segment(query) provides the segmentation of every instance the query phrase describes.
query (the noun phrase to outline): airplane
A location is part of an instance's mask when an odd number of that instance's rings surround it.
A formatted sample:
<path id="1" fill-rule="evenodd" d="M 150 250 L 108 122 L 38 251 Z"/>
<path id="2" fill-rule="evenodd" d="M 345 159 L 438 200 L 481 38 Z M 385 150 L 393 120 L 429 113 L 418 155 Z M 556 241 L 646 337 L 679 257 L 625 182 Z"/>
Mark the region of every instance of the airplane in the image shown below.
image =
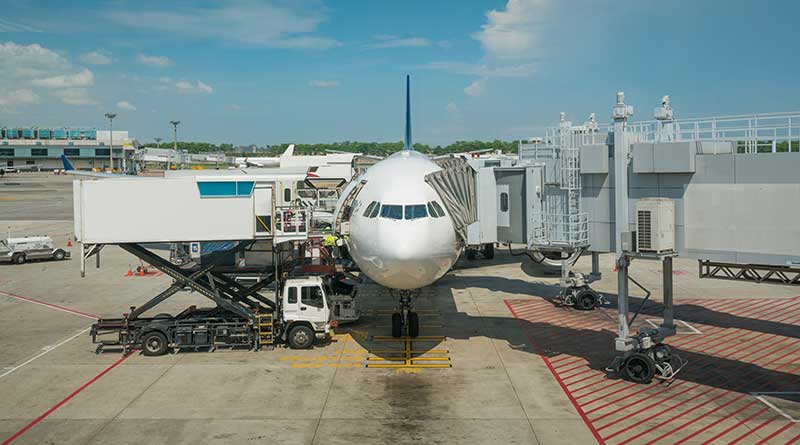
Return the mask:
<path id="1" fill-rule="evenodd" d="M 372 166 L 348 185 L 343 192 L 336 207 L 336 216 L 343 210 L 344 204 L 355 187 L 362 186 L 350 205 L 349 215 L 350 233 L 345 239 L 350 256 L 363 273 L 373 281 L 399 293 L 399 310 L 392 315 L 392 335 L 399 338 L 405 330 L 411 338 L 419 335 L 419 319 L 411 304 L 411 299 L 422 288 L 435 282 L 449 271 L 457 260 L 463 248 L 457 237 L 453 223 L 445 211 L 438 193 L 425 182 L 425 175 L 443 169 L 427 157 L 413 149 L 410 117 L 410 76 L 406 77 L 406 119 L 404 148 Z"/>
<path id="2" fill-rule="evenodd" d="M 295 145 L 291 143 L 284 152 L 280 156 L 274 157 L 253 157 L 235 158 L 235 161 L 239 168 L 255 167 L 259 168 L 268 167 L 280 167 L 282 158 L 293 156 Z"/>
<path id="3" fill-rule="evenodd" d="M 127 175 L 120 174 L 101 172 L 86 171 L 82 170 L 75 169 L 71 162 L 69 160 L 66 155 L 63 154 L 59 157 L 61 158 L 65 173 L 82 176 L 92 177 L 99 178 L 105 178 L 126 176 Z"/>

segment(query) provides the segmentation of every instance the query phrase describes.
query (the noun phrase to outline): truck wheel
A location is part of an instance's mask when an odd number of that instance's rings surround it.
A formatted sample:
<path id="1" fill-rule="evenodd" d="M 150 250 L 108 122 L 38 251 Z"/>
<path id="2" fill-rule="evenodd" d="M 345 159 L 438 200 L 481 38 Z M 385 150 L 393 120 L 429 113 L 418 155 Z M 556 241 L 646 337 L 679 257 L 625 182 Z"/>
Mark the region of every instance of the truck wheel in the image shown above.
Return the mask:
<path id="1" fill-rule="evenodd" d="M 400 313 L 392 313 L 392 322 L 391 326 L 392 330 L 392 337 L 397 338 L 401 337 L 402 333 L 402 317 Z"/>
<path id="2" fill-rule="evenodd" d="M 64 260 L 66 255 L 65 253 L 66 252 L 61 249 L 58 249 L 54 252 L 53 257 L 54 259 L 58 261 Z"/>
<path id="3" fill-rule="evenodd" d="M 160 332 L 156 331 L 152 331 L 145 334 L 142 339 L 142 348 L 144 356 L 159 356 L 164 354 L 167 352 L 168 346 L 166 336 Z"/>
<path id="4" fill-rule="evenodd" d="M 288 338 L 289 346 L 293 349 L 310 349 L 313 344 L 314 338 L 314 333 L 309 327 L 302 325 L 293 328 L 290 332 Z"/>
<path id="5" fill-rule="evenodd" d="M 26 260 L 25 254 L 21 253 L 17 253 L 19 254 L 15 254 L 12 258 L 13 263 L 18 264 L 24 264 Z"/>
<path id="6" fill-rule="evenodd" d="M 419 336 L 419 315 L 415 312 L 408 312 L 408 333 L 410 337 L 415 338 Z"/>
<path id="7" fill-rule="evenodd" d="M 489 243 L 491 244 L 485 244 L 482 248 L 482 255 L 483 255 L 485 259 L 489 259 L 490 260 L 494 258 L 494 244 Z"/>

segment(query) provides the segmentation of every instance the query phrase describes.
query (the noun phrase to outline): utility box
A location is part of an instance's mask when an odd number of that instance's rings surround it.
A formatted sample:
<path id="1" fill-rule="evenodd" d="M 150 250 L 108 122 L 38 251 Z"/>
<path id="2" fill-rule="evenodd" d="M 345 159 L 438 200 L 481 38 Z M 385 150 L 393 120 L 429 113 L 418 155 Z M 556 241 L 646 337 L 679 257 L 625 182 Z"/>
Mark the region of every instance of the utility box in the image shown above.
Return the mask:
<path id="1" fill-rule="evenodd" d="M 637 238 L 637 250 L 641 252 L 663 253 L 675 251 L 675 219 L 674 200 L 667 198 L 645 198 L 639 200 L 636 204 Z"/>

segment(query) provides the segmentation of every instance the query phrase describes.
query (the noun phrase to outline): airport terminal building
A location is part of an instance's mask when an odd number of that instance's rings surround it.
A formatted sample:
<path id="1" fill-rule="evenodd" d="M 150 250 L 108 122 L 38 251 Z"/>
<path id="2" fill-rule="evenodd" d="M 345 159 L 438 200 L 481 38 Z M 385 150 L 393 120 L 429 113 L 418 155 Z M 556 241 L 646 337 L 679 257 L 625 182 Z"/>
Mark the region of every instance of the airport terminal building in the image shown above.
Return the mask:
<path id="1" fill-rule="evenodd" d="M 0 167 L 13 167 L 18 169 L 39 170 L 50 170 L 62 168 L 61 155 L 67 155 L 77 169 L 108 169 L 110 165 L 111 131 L 106 130 L 98 130 L 91 128 L 61 127 L 57 128 L 31 127 L 5 127 L 0 129 Z M 113 148 L 114 168 L 119 168 L 123 153 L 129 164 L 138 145 L 137 141 L 131 137 L 127 131 L 113 130 Z"/>

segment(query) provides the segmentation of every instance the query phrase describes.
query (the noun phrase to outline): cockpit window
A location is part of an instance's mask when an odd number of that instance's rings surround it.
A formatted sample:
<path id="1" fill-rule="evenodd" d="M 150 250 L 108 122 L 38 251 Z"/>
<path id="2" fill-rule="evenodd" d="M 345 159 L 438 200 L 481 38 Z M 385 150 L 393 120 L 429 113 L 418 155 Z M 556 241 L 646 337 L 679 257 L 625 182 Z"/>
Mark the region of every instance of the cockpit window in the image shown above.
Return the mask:
<path id="1" fill-rule="evenodd" d="M 370 213 L 371 214 L 374 207 L 379 205 L 378 202 L 374 201 L 368 205 L 363 214 L 364 217 L 369 217 Z"/>
<path id="2" fill-rule="evenodd" d="M 436 218 L 439 217 L 439 216 L 433 207 L 431 202 L 428 202 L 427 204 L 427 208 L 428 212 L 431 216 L 432 217 Z"/>
<path id="3" fill-rule="evenodd" d="M 425 204 L 419 204 L 417 205 L 406 205 L 404 210 L 405 216 L 404 214 L 406 220 L 410 220 L 423 218 L 427 217 L 427 212 Z"/>
<path id="4" fill-rule="evenodd" d="M 369 216 L 369 218 L 375 218 L 379 214 L 380 208 L 381 207 L 379 202 L 374 203 L 376 204 L 372 210 Z"/>
<path id="5" fill-rule="evenodd" d="M 381 208 L 380 213 L 381 218 L 385 218 L 397 220 L 401 220 L 403 217 L 403 206 L 399 205 L 388 205 L 384 204 Z"/>
<path id="6" fill-rule="evenodd" d="M 433 207 L 436 211 L 437 217 L 445 216 L 445 213 L 441 206 L 440 206 L 438 202 L 434 201 L 431 202 L 431 203 Z"/>

